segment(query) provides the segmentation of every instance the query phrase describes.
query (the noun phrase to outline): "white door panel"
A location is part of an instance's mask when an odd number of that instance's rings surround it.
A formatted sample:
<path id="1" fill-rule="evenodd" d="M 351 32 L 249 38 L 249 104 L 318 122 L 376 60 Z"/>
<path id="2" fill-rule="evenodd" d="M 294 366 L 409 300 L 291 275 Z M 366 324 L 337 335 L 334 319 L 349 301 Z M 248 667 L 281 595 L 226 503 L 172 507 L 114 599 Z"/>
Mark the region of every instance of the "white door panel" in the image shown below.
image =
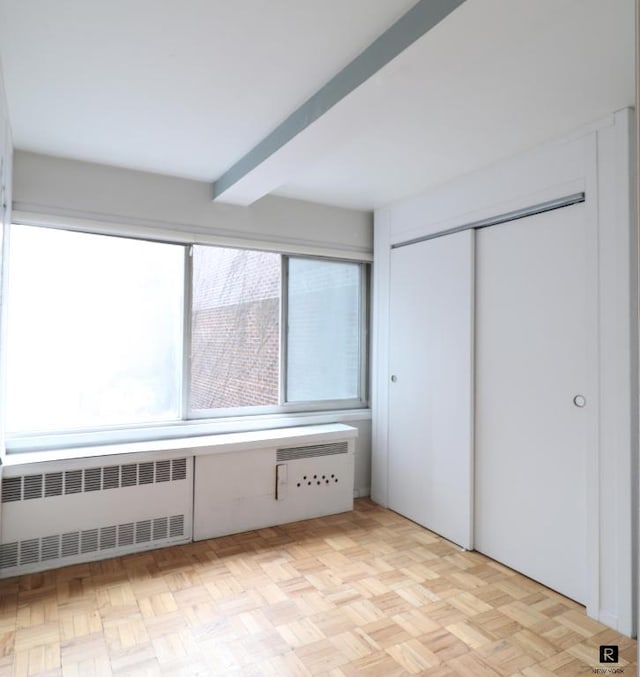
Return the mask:
<path id="1" fill-rule="evenodd" d="M 595 298 L 590 298 L 589 237 L 582 204 L 484 229 L 477 233 L 476 288 L 476 484 L 475 541 L 478 550 L 582 603 L 586 598 L 586 475 L 589 431 L 596 411 L 595 364 L 589 364 L 588 356 L 593 355 Z M 579 409 L 573 401 L 576 394 L 584 397 L 587 405 Z"/>
<path id="2" fill-rule="evenodd" d="M 390 381 L 388 486 L 389 490 L 389 507 L 466 548 L 471 546 L 473 398 L 473 290 L 474 232 L 466 231 L 394 249 L 391 254 L 390 339 Z"/>

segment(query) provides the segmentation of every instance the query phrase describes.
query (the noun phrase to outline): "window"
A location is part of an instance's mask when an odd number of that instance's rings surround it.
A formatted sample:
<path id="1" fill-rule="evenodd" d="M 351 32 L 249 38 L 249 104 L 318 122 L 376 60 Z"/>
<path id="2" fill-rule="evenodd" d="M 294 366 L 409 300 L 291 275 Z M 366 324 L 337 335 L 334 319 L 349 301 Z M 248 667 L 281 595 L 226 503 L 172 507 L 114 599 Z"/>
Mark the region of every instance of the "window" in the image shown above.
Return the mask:
<path id="1" fill-rule="evenodd" d="M 360 391 L 361 327 L 361 265 L 352 263 L 309 259 L 290 258 L 288 268 L 287 399 L 294 402 L 326 400 L 357 399 Z"/>
<path id="2" fill-rule="evenodd" d="M 179 418 L 182 344 L 182 287 L 184 258 L 181 248 L 159 243 L 24 226 L 11 228 L 8 298 L 6 429 L 10 432 L 52 430 L 169 420 Z"/>
<path id="3" fill-rule="evenodd" d="M 193 246 L 193 280 L 192 287 L 190 408 L 196 411 L 279 404 L 279 353 L 280 331 L 281 255 L 272 253 L 201 246 Z"/>
<path id="4" fill-rule="evenodd" d="M 11 435 L 27 435 L 176 424 L 189 420 L 364 406 L 364 319 L 366 315 L 366 271 L 365 264 L 216 246 L 174 244 L 21 225 L 11 226 L 7 293 L 6 430 Z"/>

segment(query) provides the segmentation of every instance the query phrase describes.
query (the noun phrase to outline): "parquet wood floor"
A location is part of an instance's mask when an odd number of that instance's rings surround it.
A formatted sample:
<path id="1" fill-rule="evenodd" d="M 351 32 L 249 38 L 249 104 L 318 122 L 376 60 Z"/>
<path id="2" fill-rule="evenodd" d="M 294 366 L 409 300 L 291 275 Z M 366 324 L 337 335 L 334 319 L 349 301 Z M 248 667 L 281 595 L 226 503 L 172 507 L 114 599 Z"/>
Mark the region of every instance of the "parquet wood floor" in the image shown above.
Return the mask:
<path id="1" fill-rule="evenodd" d="M 323 675 L 327 677 L 425 675 L 432 677 L 518 675 L 529 677 L 593 674 L 600 644 L 619 644 L 622 675 L 635 676 L 636 643 L 587 618 L 581 606 L 478 554 L 465 552 L 398 515 L 361 498 L 350 513 L 11 579 L 0 583 L 0 675 L 193 675 L 252 676 Z"/>

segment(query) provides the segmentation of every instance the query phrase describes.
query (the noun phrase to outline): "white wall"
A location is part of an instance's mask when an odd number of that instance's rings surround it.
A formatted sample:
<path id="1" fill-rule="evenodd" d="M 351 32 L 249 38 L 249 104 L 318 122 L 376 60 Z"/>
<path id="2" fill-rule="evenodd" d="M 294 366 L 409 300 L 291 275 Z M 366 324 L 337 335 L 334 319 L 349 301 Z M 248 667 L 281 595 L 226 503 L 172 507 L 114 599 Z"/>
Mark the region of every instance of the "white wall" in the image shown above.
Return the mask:
<path id="1" fill-rule="evenodd" d="M 637 345 L 635 324 L 637 297 L 634 252 L 635 226 L 632 189 L 634 140 L 633 113 L 624 109 L 573 136 L 460 178 L 435 190 L 375 211 L 375 244 L 373 352 L 373 395 L 372 498 L 387 506 L 388 364 L 389 269 L 390 245 L 581 191 L 586 193 L 587 218 L 596 224 L 598 235 L 598 323 L 599 431 L 589 463 L 587 516 L 589 535 L 588 565 L 590 573 L 588 613 L 625 634 L 635 633 L 634 517 L 637 506 L 635 465 L 637 453 L 635 442 L 638 419 L 635 372 Z"/>
<path id="2" fill-rule="evenodd" d="M 0 62 L 0 214 L 2 218 L 2 224 L 7 223 L 10 217 L 12 196 L 11 194 L 13 153 L 12 138 L 7 106 L 2 75 L 2 68 Z"/>
<path id="3" fill-rule="evenodd" d="M 354 497 L 364 497 L 370 495 L 371 483 L 371 420 L 351 420 L 346 424 L 358 429 L 358 436 L 355 441 Z"/>
<path id="4" fill-rule="evenodd" d="M 0 290 L 2 286 L 2 281 L 6 273 L 5 260 L 5 245 L 7 241 L 6 230 L 11 219 L 12 197 L 12 171 L 13 151 L 11 131 L 3 80 L 2 67 L 0 62 Z M 5 308 L 2 302 L 2 296 L 0 293 L 0 371 L 3 370 L 4 351 L 2 347 L 4 344 Z M 0 454 L 4 453 L 4 436 L 2 417 L 0 417 Z M 0 385 L 0 411 L 2 410 L 4 401 L 4 392 Z"/>
<path id="5" fill-rule="evenodd" d="M 73 226 L 75 220 L 99 222 L 103 227 L 128 226 L 165 232 L 168 238 L 191 236 L 195 239 L 240 245 L 280 248 L 299 253 L 324 253 L 364 260 L 371 260 L 373 242 L 372 217 L 369 212 L 339 208 L 297 200 L 268 196 L 247 207 L 212 202 L 210 183 L 189 180 L 24 152 L 16 150 L 14 164 L 14 211 L 21 216 L 28 213 L 32 221 L 49 220 L 56 215 Z"/>

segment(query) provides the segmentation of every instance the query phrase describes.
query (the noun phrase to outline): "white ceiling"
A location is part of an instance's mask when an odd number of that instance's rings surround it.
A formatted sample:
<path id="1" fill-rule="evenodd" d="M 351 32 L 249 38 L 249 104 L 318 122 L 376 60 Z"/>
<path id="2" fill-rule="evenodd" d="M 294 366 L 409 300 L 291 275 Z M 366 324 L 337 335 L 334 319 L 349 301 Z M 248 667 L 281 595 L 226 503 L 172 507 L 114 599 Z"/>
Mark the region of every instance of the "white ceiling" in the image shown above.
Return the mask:
<path id="1" fill-rule="evenodd" d="M 0 0 L 0 48 L 15 146 L 22 149 L 209 181 L 216 179 L 414 4 L 412 0 L 21 0 Z M 402 198 L 565 133 L 634 102 L 634 0 L 469 0 L 267 161 L 252 177 L 258 194 L 273 192 L 293 197 L 368 209 Z"/>

